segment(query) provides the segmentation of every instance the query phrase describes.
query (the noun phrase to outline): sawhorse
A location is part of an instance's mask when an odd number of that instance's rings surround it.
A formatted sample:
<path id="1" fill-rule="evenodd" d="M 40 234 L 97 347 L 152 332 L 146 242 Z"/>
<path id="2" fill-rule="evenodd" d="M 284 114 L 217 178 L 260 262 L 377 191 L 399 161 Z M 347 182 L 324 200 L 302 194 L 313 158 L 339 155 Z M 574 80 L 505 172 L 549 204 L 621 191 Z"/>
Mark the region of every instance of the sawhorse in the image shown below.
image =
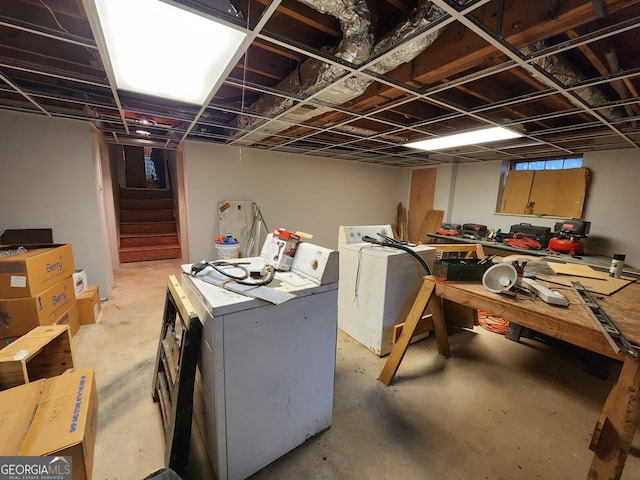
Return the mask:
<path id="1" fill-rule="evenodd" d="M 165 454 L 165 465 L 178 473 L 183 473 L 186 469 L 190 442 L 192 418 L 194 384 L 202 330 L 202 325 L 194 309 L 174 275 L 169 275 L 162 326 L 157 352 L 153 382 L 153 400 L 160 403 L 166 443 Z"/>
<path id="2" fill-rule="evenodd" d="M 381 382 L 388 386 L 395 375 L 413 336 L 417 326 L 427 307 L 430 309 L 439 353 L 446 357 L 450 357 L 450 353 L 447 330 L 444 317 L 441 300 L 435 294 L 436 283 L 429 281 L 424 281 L 414 302 L 405 322 L 399 337 L 392 350 L 378 378 Z"/>

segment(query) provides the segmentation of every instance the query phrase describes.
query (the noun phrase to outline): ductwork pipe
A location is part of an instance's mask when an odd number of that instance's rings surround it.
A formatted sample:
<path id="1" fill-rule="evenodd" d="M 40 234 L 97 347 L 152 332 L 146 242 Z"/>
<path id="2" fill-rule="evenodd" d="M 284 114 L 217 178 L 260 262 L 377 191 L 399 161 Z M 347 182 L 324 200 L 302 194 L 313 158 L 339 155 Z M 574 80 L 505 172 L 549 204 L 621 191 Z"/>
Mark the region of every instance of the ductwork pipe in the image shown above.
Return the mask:
<path id="1" fill-rule="evenodd" d="M 430 1 L 422 0 L 406 21 L 396 27 L 373 46 L 372 28 L 369 10 L 366 1 L 332 0 L 297 0 L 322 13 L 332 15 L 340 21 L 343 34 L 343 38 L 333 55 L 355 64 L 361 64 L 378 55 L 383 57 L 371 66 L 371 70 L 380 74 L 386 73 L 415 58 L 433 43 L 438 37 L 442 29 L 435 30 L 428 35 L 417 35 L 420 31 L 443 15 L 444 11 Z M 324 89 L 317 97 L 318 100 L 334 105 L 341 105 L 361 95 L 373 81 L 365 76 L 352 76 L 328 88 L 328 86 L 345 73 L 345 69 L 313 59 L 309 59 L 276 86 L 276 89 L 302 96 L 307 96 Z M 248 133 L 242 140 L 242 144 L 250 144 L 290 127 L 291 123 L 301 122 L 330 111 L 332 109 L 316 106 L 316 108 L 295 108 L 282 117 L 282 122 L 271 122 L 265 131 Z M 293 106 L 294 100 L 269 95 L 262 97 L 248 108 L 250 112 L 275 117 Z M 243 130 L 263 120 L 253 117 L 239 116 L 233 125 Z M 415 36 L 395 52 L 385 56 L 384 52 L 389 50 L 402 41 Z M 240 131 L 234 135 L 239 136 L 244 133 Z M 461 5 L 469 0 L 460 0 Z"/>
<path id="2" fill-rule="evenodd" d="M 532 60 L 532 63 L 537 65 L 543 69 L 565 86 L 585 80 L 586 76 L 560 54 L 546 56 Z M 609 101 L 600 89 L 592 86 L 575 88 L 573 91 L 587 103 L 594 107 L 608 103 Z M 622 117 L 616 108 L 605 108 L 597 111 L 610 120 L 616 120 Z M 521 50 L 528 55 L 544 49 L 548 46 L 543 42 L 537 42 L 537 43 Z"/>
<path id="3" fill-rule="evenodd" d="M 336 18 L 340 23 L 343 34 L 341 42 L 332 54 L 348 62 L 358 64 L 369 58 L 373 44 L 373 27 L 370 20 L 370 14 L 366 0 L 297 0 L 300 2 L 322 13 L 328 14 Z M 304 96 L 313 94 L 338 78 L 346 72 L 343 68 L 312 58 L 303 63 L 276 86 L 277 90 Z M 289 99 L 267 95 L 262 97 L 249 107 L 249 112 L 265 114 L 270 116 L 277 115 L 293 105 L 293 101 Z M 238 117 L 235 126 L 245 128 L 262 120 L 252 117 Z"/>

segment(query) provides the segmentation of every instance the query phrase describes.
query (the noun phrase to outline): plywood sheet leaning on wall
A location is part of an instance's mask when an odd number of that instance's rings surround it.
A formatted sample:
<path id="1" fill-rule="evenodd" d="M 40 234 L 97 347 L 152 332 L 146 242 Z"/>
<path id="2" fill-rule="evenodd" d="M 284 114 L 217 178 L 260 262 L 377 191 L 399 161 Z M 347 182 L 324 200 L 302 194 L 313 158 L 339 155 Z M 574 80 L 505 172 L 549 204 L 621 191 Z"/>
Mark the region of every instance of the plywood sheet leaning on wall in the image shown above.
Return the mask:
<path id="1" fill-rule="evenodd" d="M 588 187 L 590 174 L 588 168 L 575 168 L 563 170 L 509 171 L 507 177 L 500 204 L 500 213 L 565 216 L 569 218 L 581 218 Z"/>
<path id="2" fill-rule="evenodd" d="M 427 236 L 428 233 L 432 233 L 439 229 L 440 225 L 441 226 L 444 215 L 444 210 L 428 210 L 417 232 L 416 237 L 413 241 L 419 243 L 430 243 L 431 241 L 430 237 Z"/>

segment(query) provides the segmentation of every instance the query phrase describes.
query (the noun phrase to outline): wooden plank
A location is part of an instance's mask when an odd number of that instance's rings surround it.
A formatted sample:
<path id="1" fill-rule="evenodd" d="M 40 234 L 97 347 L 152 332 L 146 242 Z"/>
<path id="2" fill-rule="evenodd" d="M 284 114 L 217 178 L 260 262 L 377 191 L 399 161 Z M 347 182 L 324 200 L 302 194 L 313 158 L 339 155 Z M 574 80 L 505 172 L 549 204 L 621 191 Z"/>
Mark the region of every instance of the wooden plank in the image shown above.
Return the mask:
<path id="1" fill-rule="evenodd" d="M 471 257 L 484 258 L 485 256 L 484 249 L 482 244 L 460 244 L 462 243 L 454 244 L 445 244 L 437 243 L 433 245 L 438 251 L 449 254 L 454 253 L 465 253 L 464 258 L 473 258 Z M 445 258 L 444 254 L 442 258 Z"/>
<path id="2" fill-rule="evenodd" d="M 534 172 L 526 170 L 520 171 L 510 170 L 507 174 L 505 186 L 503 191 L 500 209 L 500 213 L 508 213 L 523 214 L 529 201 L 529 197 L 534 176 Z"/>
<path id="3" fill-rule="evenodd" d="M 433 294 L 428 303 L 429 307 L 431 311 L 434 323 L 434 330 L 439 353 L 447 358 L 451 356 L 448 339 L 448 335 L 443 311 L 442 304 L 442 299 Z"/>
<path id="4" fill-rule="evenodd" d="M 181 316 L 185 322 L 198 317 L 190 301 L 186 296 L 175 275 L 170 275 L 168 278 L 168 288 L 171 294 L 176 300 L 176 304 Z"/>
<path id="5" fill-rule="evenodd" d="M 433 209 L 434 202 L 435 188 L 437 176 L 437 169 L 433 168 L 412 169 L 411 178 L 408 219 L 408 239 L 413 242 L 425 241 L 425 235 L 419 236 L 419 230 L 423 222 L 428 211 Z"/>
<path id="6" fill-rule="evenodd" d="M 433 323 L 432 316 L 428 314 L 419 319 L 418 323 L 413 333 L 412 338 L 416 336 L 424 334 L 433 330 Z M 405 321 L 394 326 L 392 337 L 392 343 L 396 343 L 401 334 L 405 324 Z"/>
<path id="7" fill-rule="evenodd" d="M 607 412 L 609 411 L 610 407 L 616 396 L 616 391 L 617 385 L 614 385 L 608 395 L 599 417 L 596 422 L 590 444 L 589 449 L 596 452 L 606 421 L 607 423 Z"/>
<path id="8" fill-rule="evenodd" d="M 529 199 L 533 204 L 533 210 L 529 213 L 563 216 L 570 218 L 582 218 L 582 215 L 588 180 L 588 168 L 575 168 L 564 170 L 542 170 L 536 171 L 534 176 Z"/>
<path id="9" fill-rule="evenodd" d="M 477 310 L 448 300 L 443 300 L 442 303 L 444 318 L 447 325 L 452 326 L 472 329 L 477 322 Z"/>
<path id="10" fill-rule="evenodd" d="M 162 342 L 162 362 L 169 381 L 172 385 L 175 383 L 177 374 L 177 363 L 173 359 L 172 351 L 169 344 L 165 338 Z"/>
<path id="11" fill-rule="evenodd" d="M 378 378 L 384 385 L 389 385 L 395 374 L 404 356 L 415 331 L 417 325 L 423 314 L 429 300 L 434 293 L 435 287 L 433 282 L 424 281 L 413 304 L 405 322 L 405 326 L 402 331 L 397 343 L 395 343 L 389 356 Z"/>
<path id="12" fill-rule="evenodd" d="M 159 392 L 159 402 L 161 407 L 161 411 L 164 427 L 166 431 L 171 422 L 171 415 L 170 413 L 172 408 L 171 404 L 170 397 L 167 380 L 164 373 L 160 372 L 157 377 L 157 381 L 158 383 L 156 387 Z"/>
<path id="13" fill-rule="evenodd" d="M 443 220 L 444 214 L 444 210 L 428 210 L 417 232 L 416 241 L 422 243 L 430 243 L 432 237 L 428 237 L 427 234 L 435 232 L 441 225 Z"/>
<path id="14" fill-rule="evenodd" d="M 605 419 L 598 434 L 598 439 L 589 472 L 589 478 L 596 479 L 613 479 L 617 480 L 621 478 L 627 456 L 631 447 L 635 432 L 640 421 L 640 361 L 630 356 L 626 356 L 623 367 L 614 390 L 605 405 Z"/>

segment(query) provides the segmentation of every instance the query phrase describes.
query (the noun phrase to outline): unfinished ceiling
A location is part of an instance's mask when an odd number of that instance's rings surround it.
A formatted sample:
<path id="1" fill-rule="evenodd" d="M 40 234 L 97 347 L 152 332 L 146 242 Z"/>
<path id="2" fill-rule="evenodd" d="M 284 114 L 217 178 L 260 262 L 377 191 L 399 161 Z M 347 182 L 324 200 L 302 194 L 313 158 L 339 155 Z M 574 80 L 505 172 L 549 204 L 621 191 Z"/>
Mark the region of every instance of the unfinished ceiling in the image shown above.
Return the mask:
<path id="1" fill-rule="evenodd" d="M 176 1 L 171 3 L 234 23 L 249 32 L 250 46 L 205 106 L 179 104 L 117 90 L 102 58 L 83 5 L 91 0 L 3 0 L 0 4 L 0 108 L 43 115 L 89 120 L 99 129 L 107 142 L 174 147 L 186 139 L 385 165 L 415 166 L 474 161 L 565 158 L 596 150 L 640 148 L 640 0 L 432 0 L 232 0 L 237 13 L 224 0 Z M 514 140 L 427 153 L 402 146 L 411 141 L 494 125 L 506 126 L 526 134 Z M 193 45 L 204 56 L 216 45 Z M 140 38 L 140 49 L 155 39 Z M 145 19 L 130 19 L 131 29 Z"/>

